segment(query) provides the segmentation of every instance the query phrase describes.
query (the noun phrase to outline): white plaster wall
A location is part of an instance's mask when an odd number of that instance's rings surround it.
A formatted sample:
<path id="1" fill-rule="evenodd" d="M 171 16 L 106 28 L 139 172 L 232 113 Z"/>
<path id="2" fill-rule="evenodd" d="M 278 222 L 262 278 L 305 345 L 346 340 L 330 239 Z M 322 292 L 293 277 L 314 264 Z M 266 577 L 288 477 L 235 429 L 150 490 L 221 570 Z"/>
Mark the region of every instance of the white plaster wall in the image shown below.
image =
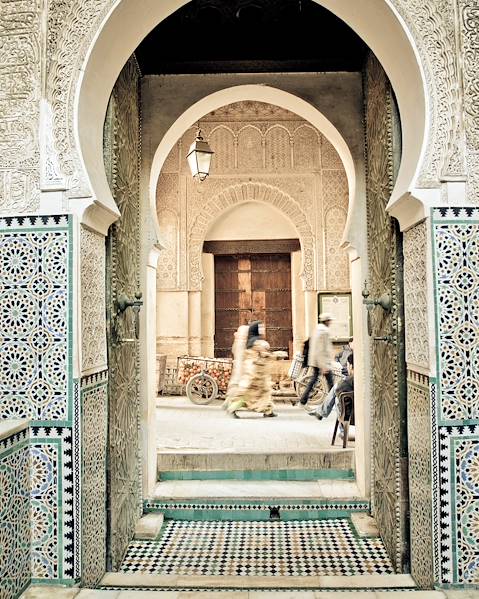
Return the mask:
<path id="1" fill-rule="evenodd" d="M 298 238 L 298 233 L 292 223 L 279 212 L 272 207 L 256 202 L 245 202 L 220 215 L 206 235 L 205 240 L 245 240 L 278 239 L 291 239 Z"/>
<path id="2" fill-rule="evenodd" d="M 176 356 L 183 355 L 187 355 L 189 351 L 189 321 L 188 317 L 189 309 L 189 300 L 187 291 L 162 291 L 157 294 L 157 320 L 156 324 L 157 336 L 157 353 L 169 356 L 170 360 L 174 360 Z"/>

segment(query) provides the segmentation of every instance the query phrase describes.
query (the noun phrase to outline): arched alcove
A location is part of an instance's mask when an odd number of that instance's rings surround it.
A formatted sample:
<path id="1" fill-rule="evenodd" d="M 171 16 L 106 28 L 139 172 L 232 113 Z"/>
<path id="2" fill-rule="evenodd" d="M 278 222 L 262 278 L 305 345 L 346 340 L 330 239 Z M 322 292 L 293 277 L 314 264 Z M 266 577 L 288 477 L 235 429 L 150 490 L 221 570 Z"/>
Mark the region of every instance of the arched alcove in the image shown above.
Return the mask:
<path id="1" fill-rule="evenodd" d="M 296 201 L 280 189 L 261 183 L 245 183 L 229 187 L 207 202 L 200 213 L 196 218 L 189 235 L 190 267 L 190 290 L 200 289 L 202 280 L 201 261 L 202 247 L 208 231 L 218 216 L 223 211 L 246 202 L 260 202 L 271 206 L 291 221 L 298 233 L 302 250 L 302 271 L 301 276 L 305 289 L 314 289 L 314 243 L 312 231 L 305 214 Z"/>

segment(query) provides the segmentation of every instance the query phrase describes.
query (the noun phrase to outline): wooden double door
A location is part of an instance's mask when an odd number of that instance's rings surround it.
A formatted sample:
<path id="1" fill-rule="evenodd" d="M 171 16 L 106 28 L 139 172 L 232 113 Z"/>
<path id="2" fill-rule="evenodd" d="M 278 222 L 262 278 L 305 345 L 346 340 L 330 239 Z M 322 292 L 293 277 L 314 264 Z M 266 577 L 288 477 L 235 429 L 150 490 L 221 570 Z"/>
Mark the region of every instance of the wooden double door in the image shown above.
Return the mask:
<path id="1" fill-rule="evenodd" d="M 280 254 L 251 254 L 215 255 L 215 357 L 230 357 L 234 333 L 240 325 L 256 320 L 264 322 L 266 329 L 266 338 L 273 350 L 283 350 L 289 352 L 293 337 L 292 333 L 291 286 L 291 256 L 288 252 Z"/>

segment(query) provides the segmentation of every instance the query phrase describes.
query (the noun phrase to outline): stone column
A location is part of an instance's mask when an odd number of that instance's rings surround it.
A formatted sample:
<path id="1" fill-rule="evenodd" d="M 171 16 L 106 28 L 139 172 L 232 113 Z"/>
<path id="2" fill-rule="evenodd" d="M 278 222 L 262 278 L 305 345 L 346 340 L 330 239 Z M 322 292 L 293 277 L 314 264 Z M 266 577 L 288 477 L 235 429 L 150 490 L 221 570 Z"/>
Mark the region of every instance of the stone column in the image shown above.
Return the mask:
<path id="1" fill-rule="evenodd" d="M 309 334 L 305 327 L 305 295 L 302 287 L 302 283 L 300 278 L 301 268 L 301 251 L 291 252 L 291 272 L 292 306 L 293 349 L 294 352 L 301 351 L 303 343 Z"/>
<path id="2" fill-rule="evenodd" d="M 152 497 L 157 478 L 156 471 L 156 401 L 158 382 L 156 378 L 156 344 L 157 293 L 156 288 L 158 250 L 152 249 L 150 254 L 142 282 L 143 296 L 143 306 L 140 312 L 140 327 L 144 341 L 140 346 L 141 385 L 140 390 L 140 420 L 142 445 L 143 465 L 142 473 L 143 479 L 143 497 Z"/>
<path id="3" fill-rule="evenodd" d="M 201 354 L 202 345 L 201 344 L 201 336 L 202 332 L 201 327 L 202 310 L 201 299 L 201 291 L 190 291 L 188 294 L 188 341 L 189 355 L 196 356 Z"/>
<path id="4" fill-rule="evenodd" d="M 318 322 L 317 291 L 304 291 L 304 302 L 305 310 L 304 308 L 305 327 L 306 337 L 309 337 L 313 332 Z"/>
<path id="5" fill-rule="evenodd" d="M 204 277 L 201 294 L 201 354 L 205 356 L 214 357 L 214 351 L 215 317 L 215 298 L 214 275 L 214 254 L 202 253 L 202 266 Z"/>
<path id="6" fill-rule="evenodd" d="M 361 496 L 368 497 L 370 493 L 371 457 L 371 449 L 370 427 L 371 423 L 370 390 L 371 367 L 370 362 L 370 339 L 367 334 L 367 316 L 365 307 L 362 302 L 361 292 L 363 283 L 366 277 L 364 260 L 356 256 L 350 263 L 350 268 L 352 299 L 353 338 L 354 355 L 355 401 L 355 445 L 356 479 Z"/>

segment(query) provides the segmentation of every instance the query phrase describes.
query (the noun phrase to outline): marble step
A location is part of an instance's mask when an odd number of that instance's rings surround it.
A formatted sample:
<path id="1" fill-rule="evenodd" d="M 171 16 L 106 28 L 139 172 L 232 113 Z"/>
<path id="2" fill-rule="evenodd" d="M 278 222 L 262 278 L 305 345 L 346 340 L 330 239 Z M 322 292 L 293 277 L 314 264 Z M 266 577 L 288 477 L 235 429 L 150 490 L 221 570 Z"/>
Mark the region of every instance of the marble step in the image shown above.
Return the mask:
<path id="1" fill-rule="evenodd" d="M 281 476 L 277 473 L 288 471 L 295 471 L 299 472 L 314 471 L 314 478 L 354 478 L 354 449 L 338 447 L 311 452 L 242 453 L 206 452 L 202 453 L 173 451 L 175 452 L 162 451 L 157 453 L 157 470 L 160 481 L 163 472 L 163 478 L 170 479 L 188 478 L 193 472 L 214 472 L 231 473 L 230 478 L 249 478 L 239 474 L 244 472 L 255 473 L 274 473 L 275 479 L 288 479 L 288 474 Z M 267 474 L 258 475 L 258 479 L 267 479 Z M 229 478 L 225 474 L 222 478 Z"/>
<path id="2" fill-rule="evenodd" d="M 362 498 L 355 482 L 342 480 L 292 481 L 281 481 L 205 480 L 180 480 L 160 482 L 156 484 L 153 500 L 178 499 L 196 499 L 200 498 L 220 500 L 225 499 L 236 499 L 241 500 L 248 499 L 255 500 L 292 499 L 290 500 L 310 499 L 361 500 Z"/>
<path id="3" fill-rule="evenodd" d="M 119 589 L 133 587 L 139 589 L 159 589 L 163 588 L 174 589 L 218 589 L 250 590 L 257 589 L 271 590 L 316 589 L 412 589 L 416 588 L 413 578 L 407 574 L 356 575 L 352 576 L 312 576 L 304 577 L 282 576 L 212 576 L 160 575 L 141 573 L 131 574 L 111 572 L 105 575 L 100 583 L 100 587 L 104 589 L 110 588 Z M 434 591 L 428 591 L 428 595 L 421 596 L 433 599 L 444 595 L 436 595 Z M 413 595 L 408 593 L 408 597 L 412 599 Z"/>
<path id="4" fill-rule="evenodd" d="M 217 591 L 209 597 L 220 599 L 474 599 L 479 599 L 479 591 L 466 590 L 462 591 L 455 590 L 433 591 L 416 591 L 409 589 L 401 591 L 399 586 L 388 590 L 363 591 L 359 590 L 334 590 L 334 596 L 329 590 L 298 590 L 286 592 L 282 591 L 279 597 L 277 592 L 269 590 L 249 590 Z M 21 597 L 21 599 L 194 599 L 207 599 L 204 588 L 197 591 L 167 590 L 162 590 L 163 587 L 150 590 L 135 590 L 140 587 L 118 587 L 114 590 L 79 588 L 64 588 L 56 586 L 43 585 L 30 587 Z"/>

